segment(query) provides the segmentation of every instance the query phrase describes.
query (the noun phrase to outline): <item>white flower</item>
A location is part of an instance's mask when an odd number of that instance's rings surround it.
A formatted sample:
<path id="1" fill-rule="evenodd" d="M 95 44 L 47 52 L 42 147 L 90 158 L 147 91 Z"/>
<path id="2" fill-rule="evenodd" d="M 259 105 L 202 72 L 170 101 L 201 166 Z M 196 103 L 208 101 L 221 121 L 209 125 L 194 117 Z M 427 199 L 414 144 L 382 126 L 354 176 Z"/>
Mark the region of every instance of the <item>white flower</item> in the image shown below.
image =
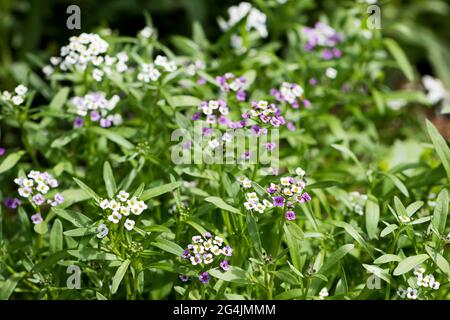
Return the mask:
<path id="1" fill-rule="evenodd" d="M 323 287 L 319 293 L 319 298 L 322 300 L 326 297 L 330 296 L 329 295 L 327 288 L 324 287 L 324 289 Z"/>
<path id="2" fill-rule="evenodd" d="M 13 103 L 13 104 L 17 105 L 21 105 L 24 101 L 24 100 L 22 96 L 13 96 L 11 100 Z"/>
<path id="3" fill-rule="evenodd" d="M 120 214 L 125 215 L 123 216 L 128 216 L 130 212 L 130 208 L 126 206 L 121 206 L 120 211 L 119 209 Z"/>
<path id="4" fill-rule="evenodd" d="M 18 191 L 19 195 L 22 197 L 26 198 L 30 196 L 31 194 L 31 189 L 29 188 L 19 188 Z"/>
<path id="5" fill-rule="evenodd" d="M 205 241 L 203 244 L 205 251 L 209 251 L 213 246 L 211 240 L 207 240 L 209 241 Z"/>
<path id="6" fill-rule="evenodd" d="M 117 224 L 120 220 L 122 217 L 122 215 L 116 211 L 115 211 L 110 215 L 108 216 L 108 220 L 114 223 L 115 224 Z"/>
<path id="7" fill-rule="evenodd" d="M 214 140 L 210 140 L 208 143 L 209 147 L 213 149 L 217 148 L 220 144 L 218 140 L 216 139 L 212 139 Z"/>
<path id="8" fill-rule="evenodd" d="M 289 186 L 290 184 L 290 177 L 283 177 L 280 179 L 280 183 L 285 186 Z"/>
<path id="9" fill-rule="evenodd" d="M 252 183 L 251 180 L 247 179 L 245 179 L 242 184 L 243 184 L 243 187 L 247 189 L 247 188 L 251 188 L 252 187 Z"/>
<path id="10" fill-rule="evenodd" d="M 201 258 L 202 257 L 198 254 L 195 255 L 190 257 L 190 260 L 192 265 L 196 265 L 202 262 Z"/>
<path id="11" fill-rule="evenodd" d="M 448 99 L 450 99 L 450 94 L 445 88 L 443 82 L 439 79 L 434 78 L 428 75 L 427 75 L 422 78 L 422 80 L 423 84 L 427 91 L 428 91 L 427 96 L 428 99 L 431 104 L 435 104 L 441 100 Z"/>
<path id="12" fill-rule="evenodd" d="M 99 205 L 101 209 L 102 208 L 104 210 L 108 208 L 109 206 L 109 200 L 107 199 L 105 199 L 101 201 Z"/>
<path id="13" fill-rule="evenodd" d="M 338 72 L 337 71 L 335 68 L 330 67 L 328 68 L 327 68 L 325 73 L 327 77 L 331 79 L 335 79 L 337 75 Z"/>
<path id="14" fill-rule="evenodd" d="M 398 217 L 401 223 L 407 223 L 411 221 L 410 217 L 409 217 L 406 215 L 401 215 Z"/>
<path id="15" fill-rule="evenodd" d="M 195 244 L 193 247 L 193 252 L 197 254 L 197 253 L 199 254 L 203 254 L 205 250 L 204 246 L 200 244 Z"/>
<path id="16" fill-rule="evenodd" d="M 245 202 L 244 205 L 247 210 L 251 210 L 255 208 L 255 204 L 252 202 Z"/>
<path id="17" fill-rule="evenodd" d="M 219 246 L 216 245 L 212 247 L 211 250 L 212 253 L 217 256 L 218 255 L 222 252 L 221 251 L 219 247 Z"/>
<path id="18" fill-rule="evenodd" d="M 219 245 L 217 246 L 222 246 L 224 240 L 222 240 L 224 239 L 218 236 L 215 236 L 213 243 Z"/>
<path id="19" fill-rule="evenodd" d="M 263 201 L 263 205 L 268 208 L 272 208 L 273 207 L 273 203 L 265 199 Z"/>
<path id="20" fill-rule="evenodd" d="M 126 220 L 124 224 L 125 228 L 130 231 L 132 230 L 135 224 L 135 221 L 130 219 L 126 219 Z"/>
<path id="21" fill-rule="evenodd" d="M 264 212 L 266 208 L 263 204 L 259 203 L 258 202 L 255 206 L 255 211 L 259 212 L 260 213 L 264 213 Z"/>
<path id="22" fill-rule="evenodd" d="M 92 73 L 92 76 L 95 81 L 100 82 L 102 80 L 104 73 L 102 70 L 95 68 Z"/>
<path id="23" fill-rule="evenodd" d="M 23 179 L 22 181 L 22 185 L 25 187 L 32 187 L 34 183 L 32 179 Z"/>
<path id="24" fill-rule="evenodd" d="M 144 38 L 148 39 L 149 38 L 154 34 L 154 30 L 151 27 L 147 26 L 141 30 L 139 34 Z"/>
<path id="25" fill-rule="evenodd" d="M 116 211 L 118 211 L 120 208 L 120 204 L 114 200 L 112 200 L 109 202 L 109 206 L 108 206 L 111 210 Z"/>
<path id="26" fill-rule="evenodd" d="M 415 289 L 410 288 L 412 287 L 408 287 L 406 293 L 407 298 L 412 299 L 417 299 L 418 295 L 418 291 Z"/>
<path id="27" fill-rule="evenodd" d="M 42 183 L 39 183 L 37 187 L 36 186 L 36 190 L 43 194 L 46 194 L 48 192 L 49 188 L 48 186 Z"/>
<path id="28" fill-rule="evenodd" d="M 45 65 L 42 69 L 43 74 L 47 76 L 49 76 L 54 73 L 54 69 L 53 67 L 49 65 Z"/>
<path id="29" fill-rule="evenodd" d="M 255 204 L 259 202 L 259 199 L 256 193 L 254 192 L 250 193 L 247 193 L 247 198 L 249 201 L 254 203 Z"/>
<path id="30" fill-rule="evenodd" d="M 213 262 L 213 255 L 211 254 L 206 254 L 204 257 L 204 261 L 203 259 L 204 264 L 209 264 Z"/>
<path id="31" fill-rule="evenodd" d="M 27 87 L 21 84 L 17 86 L 14 91 L 15 91 L 16 94 L 20 96 L 24 96 L 27 93 L 28 89 Z"/>
<path id="32" fill-rule="evenodd" d="M 302 177 L 306 174 L 305 170 L 301 169 L 303 168 L 298 167 L 297 169 L 296 167 L 296 174 L 301 177 Z"/>
<path id="33" fill-rule="evenodd" d="M 194 236 L 193 235 L 192 240 L 194 243 L 199 243 L 203 242 L 203 240 L 201 236 Z"/>
<path id="34" fill-rule="evenodd" d="M 117 196 L 118 197 L 120 201 L 125 202 L 127 201 L 130 195 L 130 194 L 122 190 L 122 192 L 121 190 Z"/>
<path id="35" fill-rule="evenodd" d="M 98 235 L 97 233 L 97 237 L 101 239 L 107 236 L 109 232 L 109 230 L 105 224 L 100 224 L 97 229 Z"/>

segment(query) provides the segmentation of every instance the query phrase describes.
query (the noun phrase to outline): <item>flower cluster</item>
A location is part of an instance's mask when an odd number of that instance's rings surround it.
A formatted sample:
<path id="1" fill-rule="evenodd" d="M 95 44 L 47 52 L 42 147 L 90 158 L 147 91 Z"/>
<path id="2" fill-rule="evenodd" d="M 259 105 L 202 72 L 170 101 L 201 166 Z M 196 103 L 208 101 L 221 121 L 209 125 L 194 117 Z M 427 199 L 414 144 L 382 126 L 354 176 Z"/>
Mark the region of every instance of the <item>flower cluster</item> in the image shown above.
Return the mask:
<path id="1" fill-rule="evenodd" d="M 409 286 L 406 290 L 402 288 L 399 288 L 397 292 L 397 295 L 403 299 L 406 297 L 409 299 L 410 299 L 414 300 L 418 298 L 418 290 L 410 287 Z"/>
<path id="2" fill-rule="evenodd" d="M 435 280 L 434 276 L 431 274 L 424 275 L 425 271 L 425 269 L 421 267 L 416 267 L 414 271 L 414 275 L 416 276 L 417 280 L 417 284 L 419 287 L 430 288 L 436 290 L 440 289 L 440 284 L 439 282 Z"/>
<path id="3" fill-rule="evenodd" d="M 108 215 L 107 219 L 114 224 L 118 224 L 123 216 L 128 217 L 132 214 L 137 216 L 141 214 L 142 212 L 148 208 L 147 205 L 136 197 L 131 197 L 130 199 L 130 194 L 122 190 L 116 196 L 118 200 L 112 199 L 103 199 L 100 204 L 100 206 Z M 135 221 L 127 217 L 124 223 L 124 227 L 129 231 L 131 231 L 135 225 Z M 100 235 L 101 230 L 98 230 Z"/>
<path id="4" fill-rule="evenodd" d="M 201 110 L 197 112 L 191 117 L 193 121 L 199 120 L 202 115 L 204 115 L 206 123 L 212 125 L 218 123 L 222 125 L 226 125 L 230 122 L 227 116 L 229 113 L 229 108 L 224 100 L 212 100 L 208 101 L 202 101 L 197 109 Z"/>
<path id="5" fill-rule="evenodd" d="M 245 77 L 236 77 L 233 73 L 229 72 L 221 76 L 217 76 L 216 79 L 217 84 L 218 84 L 223 92 L 227 92 L 231 91 L 236 92 L 236 99 L 239 101 L 245 101 L 246 99 L 246 93 L 243 89 L 247 81 Z"/>
<path id="6" fill-rule="evenodd" d="M 56 206 L 62 203 L 64 200 L 63 196 L 59 193 L 56 193 L 52 198 L 44 196 L 52 189 L 58 187 L 58 182 L 53 176 L 46 172 L 35 171 L 33 170 L 28 173 L 27 178 L 22 178 L 18 177 L 13 181 L 19 186 L 18 191 L 19 195 L 24 198 L 30 199 L 31 203 L 37 206 L 40 206 L 46 203 L 52 206 Z M 19 205 L 20 202 L 15 201 L 14 205 Z"/>
<path id="7" fill-rule="evenodd" d="M 73 66 L 77 70 L 84 71 L 90 63 L 91 64 L 97 66 L 103 63 L 104 60 L 103 55 L 108 51 L 109 44 L 97 34 L 91 33 L 83 33 L 78 36 L 72 36 L 69 40 L 69 44 L 60 48 L 60 57 L 52 57 L 49 62 L 54 66 L 58 66 L 63 71 L 70 70 Z M 48 65 L 47 72 L 43 70 L 46 73 L 50 73 L 52 67 Z"/>
<path id="8" fill-rule="evenodd" d="M 281 114 L 281 111 L 277 108 L 275 104 L 270 104 L 266 101 L 263 100 L 259 101 L 252 101 L 251 108 L 241 116 L 245 119 L 252 119 L 258 122 L 261 122 L 265 124 L 269 123 L 274 127 L 278 127 L 286 123 L 284 118 Z"/>
<path id="9" fill-rule="evenodd" d="M 214 236 L 207 231 L 203 236 L 199 235 L 192 237 L 192 241 L 182 253 L 182 258 L 190 261 L 191 265 L 204 267 L 219 262 L 219 266 L 223 271 L 227 271 L 231 268 L 227 257 L 232 257 L 232 248 L 229 246 L 224 246 L 224 239 L 218 236 Z M 210 278 L 208 272 L 204 271 L 200 274 L 199 279 L 202 283 L 206 284 Z"/>
<path id="10" fill-rule="evenodd" d="M 341 56 L 341 52 L 338 48 L 334 47 L 343 40 L 343 36 L 330 26 L 326 24 L 321 22 L 317 22 L 314 27 L 315 28 L 305 27 L 303 30 L 305 35 L 307 39 L 305 46 L 305 50 L 310 51 L 314 50 L 317 46 L 324 47 L 322 54 L 325 60 L 329 60 L 333 58 L 338 58 Z"/>
<path id="11" fill-rule="evenodd" d="M 233 6 L 228 9 L 229 21 L 219 20 L 219 24 L 222 30 L 227 30 L 242 20 L 247 15 L 246 25 L 246 29 L 249 31 L 253 29 L 263 38 L 266 38 L 268 35 L 266 24 L 267 17 L 264 13 L 253 7 L 250 3 L 246 2 L 241 2 L 238 6 Z"/>
<path id="12" fill-rule="evenodd" d="M 138 80 L 147 83 L 157 81 L 160 77 L 162 72 L 166 72 L 171 73 L 177 70 L 177 64 L 173 61 L 169 61 L 166 56 L 158 55 L 155 59 L 153 63 L 144 63 L 141 65 L 141 69 L 137 76 Z"/>
<path id="13" fill-rule="evenodd" d="M 112 114 L 111 112 L 116 106 L 120 99 L 118 95 L 114 95 L 111 99 L 108 100 L 103 92 L 91 92 L 82 97 L 77 96 L 72 98 L 71 103 L 75 108 L 75 112 L 79 117 L 75 118 L 74 126 L 78 128 L 82 126 L 84 122 L 83 117 L 89 116 L 90 122 L 98 122 L 100 126 L 105 128 L 110 127 L 113 125 L 120 125 L 123 121 L 122 116 L 118 113 Z"/>
<path id="14" fill-rule="evenodd" d="M 14 105 L 19 106 L 25 101 L 26 93 L 28 92 L 28 88 L 22 84 L 17 86 L 14 90 L 14 92 L 4 91 L 3 92 L 1 96 L 1 99 L 6 102 L 10 102 Z"/>
<path id="15" fill-rule="evenodd" d="M 351 206 L 355 213 L 359 215 L 363 215 L 364 211 L 364 208 L 368 198 L 367 195 L 361 194 L 359 192 L 355 191 L 349 193 L 349 201 Z"/>
<path id="16" fill-rule="evenodd" d="M 427 92 L 427 98 L 431 104 L 436 104 L 441 101 L 443 106 L 450 106 L 450 92 L 445 87 L 443 82 L 439 79 L 434 78 L 428 75 L 427 75 L 422 78 L 423 85 Z"/>
<path id="17" fill-rule="evenodd" d="M 310 195 L 306 192 L 304 190 L 306 186 L 306 182 L 304 178 L 305 172 L 302 168 L 296 168 L 296 177 L 282 177 L 280 180 L 280 184 L 271 183 L 267 190 L 267 191 L 272 197 L 272 202 L 265 199 L 261 201 L 255 192 L 246 193 L 246 201 L 244 205 L 247 210 L 253 210 L 260 213 L 264 213 L 264 211 L 272 208 L 273 207 L 286 207 L 285 218 L 288 220 L 295 220 L 296 216 L 293 210 L 295 203 L 300 203 L 309 202 L 311 199 Z M 245 177 L 240 177 L 239 181 L 245 189 L 249 189 L 251 186 L 251 181 Z"/>
<path id="18" fill-rule="evenodd" d="M 302 101 L 304 107 L 309 107 L 310 103 L 308 99 L 303 99 L 303 95 L 304 91 L 302 87 L 298 84 L 294 83 L 283 82 L 281 86 L 278 90 L 274 88 L 271 91 L 271 95 L 275 97 L 276 100 L 281 102 L 285 101 L 290 104 L 293 108 L 297 109 L 299 106 L 298 98 Z"/>

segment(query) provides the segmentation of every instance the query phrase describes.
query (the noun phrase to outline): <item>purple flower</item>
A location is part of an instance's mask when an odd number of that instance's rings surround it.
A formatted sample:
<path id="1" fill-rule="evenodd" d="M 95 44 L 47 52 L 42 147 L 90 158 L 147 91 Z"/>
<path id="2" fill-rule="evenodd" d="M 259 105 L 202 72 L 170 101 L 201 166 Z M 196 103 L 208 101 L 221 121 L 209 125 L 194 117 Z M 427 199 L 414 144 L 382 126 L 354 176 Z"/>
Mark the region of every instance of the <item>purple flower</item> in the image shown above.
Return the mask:
<path id="1" fill-rule="evenodd" d="M 284 201 L 285 201 L 284 197 L 280 196 L 277 196 L 273 198 L 274 202 L 273 201 L 274 206 L 282 207 L 284 205 Z"/>
<path id="2" fill-rule="evenodd" d="M 302 104 L 303 102 L 303 106 L 306 108 L 309 108 L 311 106 L 311 102 L 307 99 L 303 99 Z"/>
<path id="3" fill-rule="evenodd" d="M 317 85 L 317 80 L 315 78 L 311 78 L 309 81 L 309 84 L 313 86 Z"/>
<path id="4" fill-rule="evenodd" d="M 269 151 L 271 151 L 275 149 L 276 145 L 277 144 L 269 142 L 267 143 L 266 144 L 266 149 Z"/>
<path id="5" fill-rule="evenodd" d="M 197 121 L 200 117 L 201 113 L 199 112 L 197 112 L 193 114 L 191 118 L 193 121 Z"/>
<path id="6" fill-rule="evenodd" d="M 342 54 L 342 53 L 338 48 L 334 48 L 332 49 L 334 57 L 336 58 L 340 58 Z"/>
<path id="7" fill-rule="evenodd" d="M 272 194 L 276 192 L 276 189 L 272 187 L 268 187 L 267 190 L 268 193 Z"/>
<path id="8" fill-rule="evenodd" d="M 212 131 L 212 128 L 208 127 L 204 127 L 202 131 L 204 136 L 208 136 L 211 135 Z"/>
<path id="9" fill-rule="evenodd" d="M 309 202 L 311 199 L 310 195 L 306 192 L 305 191 L 302 195 L 302 199 L 304 199 L 304 201 Z"/>
<path id="10" fill-rule="evenodd" d="M 33 202 L 37 205 L 39 206 L 43 204 L 45 202 L 45 198 L 40 194 L 39 193 L 37 194 L 36 195 L 32 197 Z"/>
<path id="11" fill-rule="evenodd" d="M 228 260 L 223 260 L 223 261 L 219 263 L 221 264 L 219 264 L 221 268 L 225 271 L 227 271 L 231 268 L 230 267 Z"/>
<path id="12" fill-rule="evenodd" d="M 222 250 L 222 253 L 226 256 L 230 256 L 228 257 L 232 256 L 232 253 L 233 249 L 229 246 L 225 246 Z"/>
<path id="13" fill-rule="evenodd" d="M 204 284 L 208 283 L 210 279 L 210 276 L 208 272 L 205 272 L 199 275 L 199 280 Z"/>
<path id="14" fill-rule="evenodd" d="M 203 77 L 199 77 L 198 81 L 197 79 L 197 84 L 202 85 L 204 85 L 206 83 L 206 79 Z"/>
<path id="15" fill-rule="evenodd" d="M 54 200 L 56 204 L 60 204 L 64 201 L 64 197 L 59 193 L 57 193 L 54 198 Z"/>
<path id="16" fill-rule="evenodd" d="M 179 275 L 179 279 L 183 282 L 187 282 L 189 280 L 189 276 L 185 275 Z"/>
<path id="17" fill-rule="evenodd" d="M 245 160 L 249 160 L 251 157 L 251 152 L 247 151 L 246 151 L 242 154 L 242 158 Z"/>
<path id="18" fill-rule="evenodd" d="M 76 117 L 73 123 L 74 128 L 81 128 L 83 126 L 84 122 L 83 118 L 79 117 Z"/>
<path id="19" fill-rule="evenodd" d="M 292 122 L 288 122 L 286 126 L 288 130 L 293 131 L 297 130 L 296 129 L 295 126 Z"/>
<path id="20" fill-rule="evenodd" d="M 245 91 L 239 90 L 241 91 L 237 91 L 236 95 L 236 99 L 239 101 L 245 101 L 246 99 L 246 95 Z"/>
<path id="21" fill-rule="evenodd" d="M 98 111 L 92 111 L 90 114 L 90 119 L 94 122 L 95 122 L 99 121 L 101 117 Z"/>
<path id="22" fill-rule="evenodd" d="M 192 142 L 191 140 L 188 141 L 182 144 L 182 148 L 185 150 L 187 150 L 191 148 Z"/>
<path id="23" fill-rule="evenodd" d="M 42 222 L 43 222 L 43 218 L 42 218 L 41 214 L 37 213 L 33 215 L 32 214 L 31 219 L 34 224 L 38 224 Z"/>
<path id="24" fill-rule="evenodd" d="M 21 201 L 17 198 L 6 198 L 4 202 L 5 206 L 10 209 L 16 209 L 20 204 L 21 206 Z"/>
<path id="25" fill-rule="evenodd" d="M 212 236 L 210 232 L 206 232 L 204 236 L 206 239 L 210 239 Z"/>
<path id="26" fill-rule="evenodd" d="M 100 126 L 104 128 L 110 127 L 112 124 L 111 120 L 104 118 L 103 117 L 100 121 Z"/>
<path id="27" fill-rule="evenodd" d="M 218 123 L 219 121 L 219 124 L 223 125 L 227 125 L 229 123 L 229 119 L 226 116 L 222 115 L 219 118 Z"/>
<path id="28" fill-rule="evenodd" d="M 1 147 L 0 148 L 0 156 L 3 156 L 4 155 L 6 151 L 5 148 Z"/>
<path id="29" fill-rule="evenodd" d="M 294 211 L 287 211 L 285 215 L 286 220 L 287 220 L 291 221 L 296 219 L 296 215 Z"/>
<path id="30" fill-rule="evenodd" d="M 189 249 L 185 249 L 184 251 L 183 249 L 183 252 L 181 256 L 182 258 L 187 259 L 191 256 L 190 255 Z"/>
<path id="31" fill-rule="evenodd" d="M 327 49 L 324 49 L 322 55 L 325 60 L 329 60 L 333 58 L 333 54 L 331 50 Z"/>
<path id="32" fill-rule="evenodd" d="M 254 135 L 259 136 L 261 133 L 261 127 L 257 125 L 254 125 L 251 127 L 251 131 Z"/>

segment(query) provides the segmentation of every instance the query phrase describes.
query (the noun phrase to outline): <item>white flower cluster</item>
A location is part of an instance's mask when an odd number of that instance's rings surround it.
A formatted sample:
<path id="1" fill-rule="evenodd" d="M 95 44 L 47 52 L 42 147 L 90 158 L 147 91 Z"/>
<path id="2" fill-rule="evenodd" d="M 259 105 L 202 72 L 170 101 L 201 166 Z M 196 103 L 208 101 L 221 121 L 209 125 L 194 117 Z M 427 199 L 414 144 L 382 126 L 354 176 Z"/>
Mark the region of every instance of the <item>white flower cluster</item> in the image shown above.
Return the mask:
<path id="1" fill-rule="evenodd" d="M 213 262 L 215 257 L 219 257 L 222 255 L 226 257 L 232 256 L 232 248 L 229 246 L 223 246 L 224 241 L 222 237 L 217 236 L 213 237 L 208 232 L 203 238 L 201 235 L 193 236 L 192 241 L 183 252 L 182 257 L 186 259 L 189 259 L 192 265 L 200 265 L 202 264 L 207 265 Z"/>
<path id="2" fill-rule="evenodd" d="M 14 92 L 4 91 L 3 90 L 2 97 L 1 95 L 2 100 L 9 102 L 17 106 L 21 105 L 25 100 L 26 93 L 28 92 L 28 88 L 20 83 L 14 90 Z"/>
<path id="3" fill-rule="evenodd" d="M 420 287 L 430 288 L 436 290 L 440 289 L 440 284 L 439 282 L 435 280 L 434 276 L 432 274 L 424 275 L 425 271 L 425 269 L 421 267 L 416 267 L 414 271 L 414 275 L 416 276 L 417 280 L 417 285 Z"/>
<path id="4" fill-rule="evenodd" d="M 293 104 L 296 100 L 298 98 L 302 96 L 304 92 L 303 88 L 299 85 L 295 83 L 293 83 L 283 82 L 279 90 L 281 94 L 288 103 Z"/>
<path id="5" fill-rule="evenodd" d="M 78 36 L 72 36 L 69 40 L 69 44 L 62 47 L 60 51 L 61 59 L 54 59 L 51 63 L 56 65 L 60 62 L 59 66 L 61 70 L 65 71 L 70 69 L 72 65 L 78 70 L 85 70 L 89 63 L 96 65 L 99 65 L 103 59 L 101 55 L 106 53 L 109 46 L 107 42 L 101 38 L 98 34 L 90 33 L 83 33 Z"/>
<path id="6" fill-rule="evenodd" d="M 123 216 L 127 217 L 131 214 L 135 215 L 139 215 L 148 208 L 146 204 L 142 201 L 135 197 L 130 198 L 130 194 L 122 190 L 117 194 L 118 201 L 111 199 L 105 199 L 100 202 L 100 207 L 108 213 L 108 220 L 115 224 L 119 223 Z M 127 218 L 124 223 L 125 228 L 129 231 L 132 230 L 135 224 L 134 220 Z"/>
<path id="7" fill-rule="evenodd" d="M 72 98 L 71 102 L 75 108 L 75 111 L 77 115 L 84 117 L 89 113 L 91 121 L 95 122 L 99 121 L 102 127 L 109 127 L 111 124 L 118 125 L 122 124 L 123 120 L 121 115 L 118 113 L 110 114 L 112 110 L 116 107 L 121 98 L 117 95 L 113 96 L 108 100 L 103 92 L 91 92 L 82 97 L 77 96 Z"/>
<path id="8" fill-rule="evenodd" d="M 186 67 L 186 73 L 190 76 L 194 76 L 197 72 L 199 70 L 205 70 L 205 63 L 201 60 L 196 60 L 195 62 L 191 63 L 189 63 Z"/>
<path id="9" fill-rule="evenodd" d="M 262 38 L 266 38 L 268 35 L 267 27 L 266 24 L 267 18 L 265 14 L 259 10 L 253 7 L 250 3 L 246 2 L 241 2 L 238 6 L 233 6 L 228 9 L 229 18 L 228 22 L 222 19 L 219 20 L 219 24 L 222 30 L 227 30 L 229 29 L 240 21 L 247 15 L 246 26 L 247 30 L 255 29 Z"/>
<path id="10" fill-rule="evenodd" d="M 360 194 L 359 192 L 355 191 L 349 193 L 349 201 L 355 213 L 359 215 L 363 215 L 364 211 L 364 208 L 368 198 L 366 194 Z"/>
<path id="11" fill-rule="evenodd" d="M 323 287 L 319 293 L 319 299 L 324 300 L 324 298 L 328 297 L 329 295 L 329 293 L 326 287 L 324 287 L 324 289 Z"/>
<path id="12" fill-rule="evenodd" d="M 148 83 L 152 81 L 157 81 L 161 75 L 161 71 L 170 73 L 176 71 L 177 69 L 176 63 L 173 61 L 169 61 L 166 56 L 158 55 L 155 59 L 153 63 L 144 63 L 141 65 L 141 69 L 137 76 L 138 80 L 143 82 Z"/>
<path id="13" fill-rule="evenodd" d="M 409 286 L 406 290 L 402 288 L 399 288 L 397 292 L 397 295 L 402 298 L 402 299 L 406 297 L 409 299 L 410 299 L 414 300 L 418 298 L 418 290 L 410 287 Z"/>
<path id="14" fill-rule="evenodd" d="M 19 186 L 18 191 L 19 195 L 24 198 L 31 198 L 31 201 L 38 206 L 42 205 L 46 202 L 52 206 L 55 206 L 62 203 L 64 200 L 63 196 L 59 193 L 56 194 L 53 199 L 46 199 L 43 195 L 47 194 L 50 189 L 58 187 L 58 182 L 50 173 L 37 171 L 32 170 L 28 173 L 27 178 L 22 178 L 18 177 L 13 181 Z"/>
<path id="15" fill-rule="evenodd" d="M 246 177 L 244 176 L 242 176 L 238 178 L 238 180 L 241 184 L 243 188 L 248 189 L 252 187 L 252 181 Z"/>
<path id="16" fill-rule="evenodd" d="M 443 106 L 450 106 L 450 92 L 445 89 L 444 83 L 440 79 L 434 78 L 428 75 L 427 75 L 422 78 L 423 85 L 427 91 L 427 98 L 431 104 L 435 104 L 442 101 Z"/>
<path id="17" fill-rule="evenodd" d="M 252 193 L 247 193 L 246 196 L 247 202 L 244 203 L 245 208 L 248 210 L 254 210 L 260 213 L 264 213 L 265 210 L 273 207 L 273 204 L 269 201 L 265 199 L 263 199 L 261 204 L 260 200 L 255 192 L 250 192 Z"/>

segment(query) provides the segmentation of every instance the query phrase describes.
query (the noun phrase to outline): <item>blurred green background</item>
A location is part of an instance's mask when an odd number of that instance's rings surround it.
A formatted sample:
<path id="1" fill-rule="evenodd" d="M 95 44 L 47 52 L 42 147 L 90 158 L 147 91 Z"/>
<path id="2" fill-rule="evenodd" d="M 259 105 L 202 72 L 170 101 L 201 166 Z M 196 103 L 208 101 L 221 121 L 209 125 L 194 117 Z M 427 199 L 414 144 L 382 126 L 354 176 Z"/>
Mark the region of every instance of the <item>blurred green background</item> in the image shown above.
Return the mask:
<path id="1" fill-rule="evenodd" d="M 60 46 L 66 44 L 69 36 L 83 32 L 90 32 L 101 27 L 107 27 L 119 31 L 123 35 L 135 35 L 145 24 L 144 11 L 149 12 L 163 42 L 167 42 L 172 34 L 191 35 L 192 21 L 199 21 L 204 27 L 208 37 L 213 40 L 221 34 L 217 21 L 217 16 L 227 16 L 227 8 L 242 1 L 222 0 L 108 0 L 103 1 L 25 0 L 0 0 L 0 88 L 12 87 L 19 79 L 15 79 L 10 67 L 17 61 L 30 62 L 29 52 L 45 60 L 50 56 L 57 54 Z M 380 1 L 376 3 L 381 7 L 382 29 L 385 34 L 398 40 L 403 46 L 411 61 L 422 74 L 433 74 L 450 84 L 450 5 L 448 1 L 421 0 L 399 1 Z M 325 14 L 332 18 L 337 9 L 350 9 L 356 5 L 369 5 L 362 1 L 348 1 L 344 0 L 334 1 L 289 0 L 281 6 L 279 0 L 256 0 L 251 2 L 267 14 L 271 40 L 285 41 L 286 31 L 298 22 L 313 24 L 321 15 Z M 81 8 L 81 30 L 70 30 L 66 29 L 67 7 L 73 3 Z"/>

